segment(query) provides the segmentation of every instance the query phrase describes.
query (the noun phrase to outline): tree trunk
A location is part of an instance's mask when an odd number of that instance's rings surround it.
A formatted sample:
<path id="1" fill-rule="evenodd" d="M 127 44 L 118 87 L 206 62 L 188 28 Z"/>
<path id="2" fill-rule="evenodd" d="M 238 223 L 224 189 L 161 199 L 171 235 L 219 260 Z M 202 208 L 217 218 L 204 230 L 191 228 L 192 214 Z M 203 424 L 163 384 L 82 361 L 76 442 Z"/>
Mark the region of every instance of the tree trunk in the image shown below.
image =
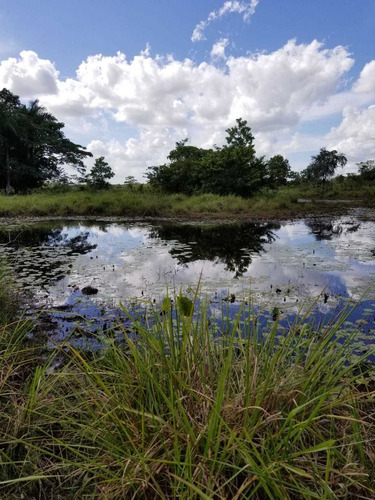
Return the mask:
<path id="1" fill-rule="evenodd" d="M 10 171 L 9 154 L 9 150 L 7 146 L 6 150 L 5 167 L 6 181 L 5 194 L 10 196 L 11 192 Z"/>

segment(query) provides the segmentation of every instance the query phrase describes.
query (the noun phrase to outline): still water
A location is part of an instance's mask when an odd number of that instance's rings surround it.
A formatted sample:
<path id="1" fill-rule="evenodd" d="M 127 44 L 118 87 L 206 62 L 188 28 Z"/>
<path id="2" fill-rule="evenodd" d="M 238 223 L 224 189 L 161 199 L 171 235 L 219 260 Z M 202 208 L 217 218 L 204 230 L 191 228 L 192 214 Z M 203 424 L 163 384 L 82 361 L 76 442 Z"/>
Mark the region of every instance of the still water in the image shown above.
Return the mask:
<path id="1" fill-rule="evenodd" d="M 4 255 L 17 277 L 17 286 L 26 292 L 31 292 L 38 306 L 82 315 L 99 323 L 120 317 L 119 302 L 130 303 L 137 299 L 159 302 L 166 294 L 166 290 L 189 293 L 201 278 L 201 293 L 211 300 L 212 308 L 219 308 L 228 297 L 234 312 L 242 301 L 251 297 L 258 306 L 270 311 L 277 307 L 282 315 L 291 317 L 302 312 L 305 304 L 311 304 L 311 299 L 317 299 L 313 314 L 321 319 L 332 317 L 349 298 L 357 300 L 366 293 L 366 300 L 361 307 L 367 311 L 369 318 L 363 329 L 371 335 L 375 328 L 371 314 L 375 301 L 375 210 L 353 209 L 347 216 L 315 218 L 290 222 L 234 223 L 141 222 L 125 220 L 34 220 L 23 221 L 5 220 L 0 223 L 0 257 Z M 97 294 L 88 297 L 82 294 L 82 289 L 88 285 L 97 289 Z M 68 333 L 72 330 L 61 314 L 59 329 Z M 359 311 L 354 319 L 362 317 L 364 312 Z"/>

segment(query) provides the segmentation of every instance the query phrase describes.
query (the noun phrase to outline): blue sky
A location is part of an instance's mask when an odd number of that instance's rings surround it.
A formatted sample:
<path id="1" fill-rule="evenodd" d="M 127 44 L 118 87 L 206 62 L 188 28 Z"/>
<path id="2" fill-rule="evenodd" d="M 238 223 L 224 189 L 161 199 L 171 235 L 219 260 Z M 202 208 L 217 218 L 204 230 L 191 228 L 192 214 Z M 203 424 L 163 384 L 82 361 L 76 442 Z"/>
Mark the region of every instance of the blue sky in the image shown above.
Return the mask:
<path id="1" fill-rule="evenodd" d="M 18 0 L 13 2 L 0 0 L 0 86 L 5 86 L 25 100 L 36 98 L 66 124 L 66 135 L 88 147 L 96 156 L 104 155 L 116 171 L 115 182 L 121 182 L 127 174 L 140 178 L 148 166 L 161 163 L 176 141 L 189 135 L 191 143 L 203 147 L 223 143 L 226 129 L 239 116 L 247 119 L 255 135 L 258 154 L 269 156 L 279 153 L 286 155 L 296 170 L 304 168 L 321 147 L 337 148 L 349 157 L 349 170 L 355 170 L 355 162 L 375 158 L 375 0 L 244 0 L 146 0 L 64 0 Z"/>

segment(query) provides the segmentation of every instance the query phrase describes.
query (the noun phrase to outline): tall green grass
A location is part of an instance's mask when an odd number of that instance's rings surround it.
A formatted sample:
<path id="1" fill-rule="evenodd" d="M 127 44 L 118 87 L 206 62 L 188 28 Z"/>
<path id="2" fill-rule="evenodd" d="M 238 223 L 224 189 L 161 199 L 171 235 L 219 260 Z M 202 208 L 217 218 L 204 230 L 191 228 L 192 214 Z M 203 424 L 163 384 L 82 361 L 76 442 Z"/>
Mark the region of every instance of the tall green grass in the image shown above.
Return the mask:
<path id="1" fill-rule="evenodd" d="M 365 184 L 348 178 L 344 183 L 334 179 L 323 188 L 309 185 L 291 186 L 280 187 L 277 191 L 265 191 L 252 198 L 247 199 L 236 196 L 222 196 L 211 194 L 204 194 L 189 196 L 178 194 L 164 194 L 154 190 L 147 186 L 135 189 L 119 186 L 114 186 L 107 190 L 101 191 L 65 186 L 47 186 L 32 194 L 9 196 L 0 195 L 0 217 L 19 216 L 113 216 L 152 217 L 247 217 L 285 217 L 315 213 L 324 213 L 330 210 L 330 206 L 323 206 L 319 203 L 298 203 L 298 198 L 339 200 L 348 198 L 352 200 L 357 198 L 359 204 L 374 206 L 375 200 L 375 187 L 370 183 Z"/>
<path id="2" fill-rule="evenodd" d="M 337 200 L 359 200 L 361 204 L 374 207 L 375 203 L 375 183 L 370 181 L 360 181 L 355 178 L 347 178 L 343 180 L 336 178 L 328 182 L 327 182 L 325 186 L 316 186 L 309 184 L 303 184 L 299 186 L 289 186 L 281 189 L 280 192 L 296 193 L 298 197 L 316 199 L 320 200 L 327 199 L 332 201 Z"/>
<path id="3" fill-rule="evenodd" d="M 28 379 L 32 376 L 38 355 L 35 346 L 30 345 L 28 338 L 32 325 L 30 321 L 22 318 L 22 306 L 18 298 L 13 291 L 13 284 L 9 277 L 5 264 L 0 261 L 0 484 L 17 477 L 22 473 L 25 455 L 25 448 L 16 441 L 27 432 L 27 424 L 25 420 L 25 410 L 29 396 L 25 390 L 28 386 Z"/>
<path id="4" fill-rule="evenodd" d="M 6 453 L 3 459 L 11 464 L 1 484 L 6 499 L 21 492 L 25 498 L 89 498 L 112 499 L 135 498 L 193 499 L 288 498 L 373 498 L 375 494 L 375 391 L 371 370 L 366 364 L 370 351 L 358 359 L 352 356 L 354 333 L 344 333 L 343 326 L 349 311 L 343 311 L 336 321 L 317 330 L 305 318 L 294 324 L 282 335 L 275 321 L 261 337 L 252 306 L 243 306 L 234 320 L 225 320 L 221 333 L 203 305 L 194 315 L 192 303 L 177 296 L 174 305 L 167 299 L 159 309 L 154 306 L 142 319 L 133 318 L 134 331 L 122 330 L 122 344 L 108 336 L 104 350 L 95 353 L 77 350 L 68 344 L 56 348 L 54 355 L 33 371 L 24 384 L 19 402 L 17 432 L 8 426 L 2 433 L 2 446 L 18 449 L 18 458 Z"/>
<path id="5" fill-rule="evenodd" d="M 21 216 L 91 216 L 176 217 L 192 217 L 205 215 L 209 217 L 241 216 L 259 216 L 268 217 L 284 215 L 285 216 L 310 213 L 314 208 L 312 204 L 308 206 L 296 203 L 297 197 L 295 192 L 290 193 L 286 191 L 264 194 L 250 200 L 235 196 L 221 196 L 210 194 L 195 195 L 189 197 L 181 194 L 167 195 L 147 189 L 141 191 L 115 187 L 104 191 L 92 191 L 88 190 L 63 192 L 59 193 L 44 191 L 28 195 L 0 196 L 0 217 Z"/>

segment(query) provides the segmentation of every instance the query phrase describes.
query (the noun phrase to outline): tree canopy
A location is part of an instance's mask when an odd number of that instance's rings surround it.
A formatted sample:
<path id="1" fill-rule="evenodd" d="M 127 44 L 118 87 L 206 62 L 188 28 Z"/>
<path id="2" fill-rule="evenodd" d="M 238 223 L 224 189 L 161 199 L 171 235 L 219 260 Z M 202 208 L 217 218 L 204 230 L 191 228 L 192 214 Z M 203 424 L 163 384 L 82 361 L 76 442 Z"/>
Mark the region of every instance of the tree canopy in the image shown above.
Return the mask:
<path id="1" fill-rule="evenodd" d="M 270 187 L 275 188 L 287 184 L 288 179 L 292 179 L 294 177 L 292 173 L 290 165 L 288 160 L 281 155 L 275 155 L 268 160 L 267 165 L 267 175 L 268 173 L 267 183 Z"/>
<path id="2" fill-rule="evenodd" d="M 94 165 L 90 172 L 82 179 L 85 182 L 90 186 L 97 189 L 105 189 L 109 187 L 108 179 L 109 180 L 115 175 L 111 168 L 103 156 L 95 159 Z"/>
<path id="3" fill-rule="evenodd" d="M 369 181 L 375 181 L 375 160 L 371 159 L 363 162 L 358 163 L 359 169 L 359 173 L 362 179 Z"/>
<path id="4" fill-rule="evenodd" d="M 65 175 L 64 166 L 69 165 L 75 167 L 81 175 L 85 169 L 83 160 L 92 154 L 83 147 L 70 141 L 63 133 L 64 123 L 60 122 L 44 108 L 40 106 L 38 100 L 31 101 L 27 106 L 21 103 L 19 97 L 4 88 L 0 93 L 0 189 L 4 189 L 8 194 L 13 190 L 17 192 L 41 186 L 47 181 L 54 180 L 61 180 Z"/>
<path id="5" fill-rule="evenodd" d="M 327 179 L 332 178 L 338 166 L 342 167 L 346 165 L 347 159 L 343 153 L 339 153 L 335 150 L 329 151 L 325 148 L 322 148 L 317 156 L 312 156 L 312 161 L 305 170 L 301 172 L 303 180 L 310 182 L 321 183 L 325 183 Z"/>

